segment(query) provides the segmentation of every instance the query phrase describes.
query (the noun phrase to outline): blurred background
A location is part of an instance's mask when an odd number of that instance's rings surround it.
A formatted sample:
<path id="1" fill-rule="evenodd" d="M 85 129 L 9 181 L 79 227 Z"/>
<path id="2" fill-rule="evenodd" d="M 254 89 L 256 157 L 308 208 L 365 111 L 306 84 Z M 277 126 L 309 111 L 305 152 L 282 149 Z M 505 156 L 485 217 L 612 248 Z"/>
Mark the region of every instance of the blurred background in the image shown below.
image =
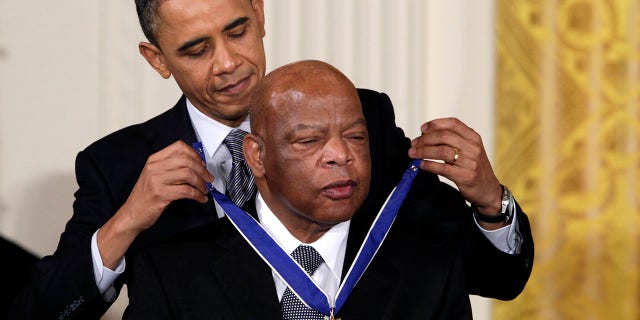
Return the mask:
<path id="1" fill-rule="evenodd" d="M 410 138 L 419 135 L 419 125 L 428 120 L 448 116 L 458 117 L 481 134 L 499 179 L 510 187 L 532 222 L 536 251 L 533 274 L 523 294 L 514 301 L 503 303 L 472 296 L 475 319 L 640 319 L 640 51 L 640 0 L 275 0 L 265 0 L 267 35 L 265 39 L 268 70 L 299 59 L 325 60 L 342 70 L 357 86 L 387 92 L 394 103 L 398 124 Z M 75 183 L 74 164 L 76 153 L 95 140 L 119 128 L 151 118 L 174 105 L 181 93 L 172 79 L 162 80 L 138 54 L 137 43 L 143 41 L 133 1 L 68 0 L 64 2 L 0 0 L 0 235 L 41 257 L 54 251 L 65 222 L 71 217 Z M 125 291 L 104 319 L 119 319 L 127 300 Z"/>

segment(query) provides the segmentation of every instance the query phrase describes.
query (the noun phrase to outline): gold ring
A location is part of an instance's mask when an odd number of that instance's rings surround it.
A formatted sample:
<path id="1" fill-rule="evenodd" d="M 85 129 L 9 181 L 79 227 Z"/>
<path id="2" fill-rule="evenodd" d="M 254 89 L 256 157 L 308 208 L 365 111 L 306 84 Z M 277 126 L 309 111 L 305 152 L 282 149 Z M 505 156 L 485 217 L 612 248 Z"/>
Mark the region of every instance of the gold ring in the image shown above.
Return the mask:
<path id="1" fill-rule="evenodd" d="M 459 149 L 454 147 L 453 150 L 454 151 L 453 162 L 454 164 L 459 158 L 459 154 L 460 150 Z"/>

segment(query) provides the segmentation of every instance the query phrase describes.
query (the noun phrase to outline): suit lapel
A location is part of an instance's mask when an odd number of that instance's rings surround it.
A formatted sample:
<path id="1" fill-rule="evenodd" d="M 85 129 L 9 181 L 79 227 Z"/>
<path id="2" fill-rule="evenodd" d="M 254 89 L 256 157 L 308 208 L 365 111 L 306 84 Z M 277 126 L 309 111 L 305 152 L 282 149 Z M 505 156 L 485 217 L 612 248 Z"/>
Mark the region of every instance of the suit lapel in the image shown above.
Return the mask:
<path id="1" fill-rule="evenodd" d="M 389 303 L 384 294 L 370 294 L 373 292 L 383 293 L 395 285 L 393 278 L 388 275 L 398 274 L 399 271 L 393 262 L 388 260 L 386 256 L 381 255 L 382 249 L 374 257 L 372 261 L 362 276 L 358 281 L 351 294 L 347 299 L 345 303 L 344 308 L 337 316 L 348 314 L 352 314 L 354 309 L 358 315 L 358 310 L 362 309 L 364 305 L 382 307 Z M 370 207 L 363 207 L 353 216 L 350 226 L 349 236 L 347 242 L 347 246 L 342 274 L 343 282 L 373 222 L 378 211 Z M 383 242 L 382 247 L 386 244 Z"/>
<path id="2" fill-rule="evenodd" d="M 281 318 L 279 303 L 271 270 L 238 233 L 234 230 L 234 235 L 227 239 L 223 239 L 218 243 L 227 251 L 221 258 L 212 263 L 211 268 L 222 292 L 226 295 L 231 308 L 237 319 L 277 319 Z"/>
<path id="3" fill-rule="evenodd" d="M 351 221 L 347 242 L 347 246 L 345 254 L 345 258 L 343 266 L 342 275 L 343 280 L 355 258 L 373 222 L 375 215 L 370 213 L 374 211 L 370 208 L 361 207 L 354 216 Z"/>
<path id="4" fill-rule="evenodd" d="M 190 145 L 192 143 L 198 141 L 188 113 L 186 103 L 186 97 L 183 95 L 176 104 L 176 105 L 163 114 L 158 117 L 157 121 L 149 122 L 151 126 L 150 130 L 146 130 L 147 138 L 152 144 L 154 151 L 156 152 L 164 148 L 178 140 L 181 140 Z"/>

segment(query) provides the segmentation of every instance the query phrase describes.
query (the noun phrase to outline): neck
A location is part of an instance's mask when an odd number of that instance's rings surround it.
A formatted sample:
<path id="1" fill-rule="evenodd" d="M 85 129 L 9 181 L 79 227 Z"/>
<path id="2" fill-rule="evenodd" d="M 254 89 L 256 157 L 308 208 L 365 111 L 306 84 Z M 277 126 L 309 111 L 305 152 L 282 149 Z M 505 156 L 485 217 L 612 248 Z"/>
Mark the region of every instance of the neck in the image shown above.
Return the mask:
<path id="1" fill-rule="evenodd" d="M 193 100 L 189 100 L 193 106 L 200 112 L 207 117 L 228 127 L 235 128 L 241 125 L 245 120 L 248 116 L 248 112 L 242 108 L 238 108 L 233 112 L 221 113 L 217 113 L 209 109 L 200 106 L 195 102 Z"/>

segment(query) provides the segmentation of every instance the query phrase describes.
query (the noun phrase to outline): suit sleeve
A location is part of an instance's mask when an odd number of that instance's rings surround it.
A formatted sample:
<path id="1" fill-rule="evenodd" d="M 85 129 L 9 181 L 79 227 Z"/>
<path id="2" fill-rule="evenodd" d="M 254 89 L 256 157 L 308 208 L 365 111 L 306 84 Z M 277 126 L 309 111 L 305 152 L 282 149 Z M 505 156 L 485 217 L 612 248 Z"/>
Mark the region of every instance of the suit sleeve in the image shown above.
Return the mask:
<path id="1" fill-rule="evenodd" d="M 76 175 L 79 188 L 75 195 L 73 216 L 68 222 L 62 234 L 57 248 L 53 255 L 45 257 L 38 262 L 28 284 L 17 297 L 10 312 L 9 319 L 98 319 L 108 308 L 110 304 L 104 302 L 96 285 L 94 276 L 90 242 L 92 234 L 107 221 L 116 210 L 104 175 L 89 155 L 84 150 L 76 157 Z M 115 284 L 118 291 L 122 285 Z"/>
<path id="2" fill-rule="evenodd" d="M 486 238 L 475 224 L 470 208 L 457 190 L 440 181 L 437 175 L 427 172 L 423 172 L 419 183 L 414 183 L 414 188 L 421 197 L 429 198 L 433 204 L 459 221 L 461 245 L 464 257 L 467 282 L 471 294 L 506 300 L 515 298 L 523 289 L 530 275 L 533 261 L 533 243 L 529 222 L 525 213 L 517 205 L 518 225 L 522 242 L 521 253 L 517 255 L 510 255 L 499 250 Z M 371 205 L 375 208 L 380 208 L 392 188 L 396 186 L 411 160 L 408 155 L 410 141 L 401 129 L 396 126 L 393 106 L 388 96 L 382 93 L 364 89 L 358 89 L 369 132 L 372 166 L 372 174 L 370 195 L 364 205 Z"/>
<path id="3" fill-rule="evenodd" d="M 472 294 L 504 300 L 511 300 L 517 297 L 523 290 L 528 280 L 532 270 L 534 255 L 534 247 L 530 224 L 527 216 L 516 202 L 516 210 L 519 233 L 518 237 L 521 242 L 521 252 L 516 255 L 507 254 L 497 249 L 479 230 L 471 217 L 467 227 L 469 235 L 465 248 L 467 281 L 469 285 L 470 294 Z"/>

